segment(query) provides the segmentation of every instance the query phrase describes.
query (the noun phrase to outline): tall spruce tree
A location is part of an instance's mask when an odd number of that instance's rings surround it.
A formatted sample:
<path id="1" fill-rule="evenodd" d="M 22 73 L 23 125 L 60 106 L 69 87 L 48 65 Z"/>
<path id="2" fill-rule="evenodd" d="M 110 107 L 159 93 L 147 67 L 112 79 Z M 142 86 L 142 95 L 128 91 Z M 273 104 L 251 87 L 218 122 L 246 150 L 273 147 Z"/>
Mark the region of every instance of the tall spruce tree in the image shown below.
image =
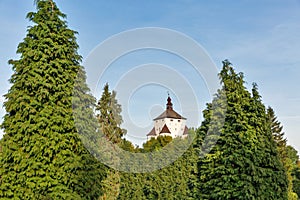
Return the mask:
<path id="1" fill-rule="evenodd" d="M 283 137 L 285 135 L 283 131 L 282 132 L 283 127 L 279 121 L 278 121 L 274 111 L 271 107 L 268 107 L 267 112 L 268 120 L 269 124 L 273 138 L 276 143 L 277 149 L 280 159 L 280 160 L 283 165 L 285 169 L 288 180 L 288 199 L 291 200 L 296 200 L 298 199 L 298 195 L 293 191 L 293 179 L 292 174 L 296 161 L 293 162 L 289 155 L 289 148 L 287 145 L 287 139 Z"/>
<path id="2" fill-rule="evenodd" d="M 272 134 L 272 130 L 270 127 L 269 120 L 266 109 L 261 100 L 258 90 L 257 86 L 254 82 L 252 90 L 252 95 L 250 103 L 250 118 L 249 125 L 252 126 L 255 131 L 255 134 L 258 141 L 256 147 L 253 151 L 255 154 L 255 158 L 254 163 L 257 168 L 256 173 L 262 180 L 254 180 L 256 188 L 257 194 L 260 198 L 268 197 L 270 199 L 288 199 L 288 181 L 286 173 L 277 150 L 277 146 Z"/>
<path id="3" fill-rule="evenodd" d="M 120 127 L 123 120 L 122 121 L 121 110 L 122 112 L 121 106 L 118 102 L 116 98 L 116 92 L 114 91 L 110 92 L 108 82 L 104 87 L 102 95 L 95 109 L 99 112 L 97 116 L 100 126 L 100 130 L 106 141 L 110 142 L 114 145 L 118 145 L 120 148 L 121 146 L 128 143 L 122 138 L 126 133 L 126 131 Z M 108 175 L 103 182 L 103 186 L 104 194 L 98 199 L 100 200 L 105 199 L 112 200 L 117 199 L 119 194 L 120 180 L 120 171 L 110 168 L 108 170 Z M 113 165 L 118 165 L 120 160 L 113 160 Z M 110 156 L 108 151 L 106 156 Z"/>
<path id="4" fill-rule="evenodd" d="M 102 95 L 100 99 L 96 108 L 99 112 L 98 116 L 97 117 L 99 121 L 102 132 L 107 138 L 110 141 L 115 144 L 120 144 L 123 136 L 126 134 L 126 131 L 120 127 L 120 126 L 123 121 L 122 120 L 121 111 L 121 106 L 117 101 L 116 96 L 116 92 L 114 91 L 110 92 L 109 89 L 109 85 L 105 84 Z"/>
<path id="5" fill-rule="evenodd" d="M 210 117 L 210 119 L 205 119 L 208 123 L 202 124 L 203 128 L 200 126 L 200 130 L 210 134 L 205 137 L 212 137 L 213 140 L 215 135 L 219 135 L 218 141 L 213 148 L 204 158 L 199 160 L 199 167 L 200 179 L 199 177 L 200 194 L 199 199 L 250 199 L 254 197 L 255 190 L 253 185 L 251 183 L 251 174 L 248 174 L 249 168 L 252 168 L 251 154 L 247 156 L 245 154 L 251 152 L 245 144 L 246 144 L 249 137 L 246 133 L 247 125 L 246 113 L 243 107 L 249 102 L 250 94 L 246 91 L 244 85 L 243 74 L 236 74 L 228 61 L 224 61 L 222 70 L 219 74 L 223 87 L 217 94 L 212 103 L 219 101 L 220 97 L 225 93 L 227 100 L 226 118 L 222 128 L 214 129 L 215 132 L 208 132 L 212 122 L 217 120 L 214 115 L 211 106 L 207 108 L 206 117 Z"/>
<path id="6" fill-rule="evenodd" d="M 283 127 L 282 127 L 280 122 L 278 121 L 274 111 L 271 107 L 268 107 L 267 112 L 268 118 L 270 125 L 273 137 L 280 151 L 283 151 L 287 144 L 287 141 L 285 137 L 284 139 L 284 132 L 282 131 Z M 282 156 L 286 156 L 288 155 L 284 155 Z"/>
<path id="7" fill-rule="evenodd" d="M 5 96 L 7 100 L 4 104 L 6 112 L 2 126 L 5 134 L 2 140 L 2 155 L 0 159 L 0 199 L 97 199 L 101 194 L 101 181 L 104 175 L 98 163 L 89 153 L 83 145 L 78 136 L 73 117 L 72 96 L 76 78 L 78 73 L 82 75 L 77 86 L 82 90 L 78 93 L 84 95 L 80 97 L 90 103 L 94 99 L 87 94 L 88 90 L 83 69 L 80 65 L 81 57 L 77 52 L 78 48 L 75 36 L 76 32 L 68 28 L 64 15 L 52 0 L 36 0 L 37 11 L 28 13 L 27 17 L 33 24 L 27 31 L 27 35 L 19 45 L 17 51 L 21 59 L 8 61 L 12 66 L 14 72 L 10 80 L 12 86 Z M 92 114 L 90 107 L 86 104 L 86 112 Z"/>
<path id="8" fill-rule="evenodd" d="M 276 148 L 275 144 L 272 140 L 271 134 L 268 130 L 264 108 L 260 101 L 257 92 L 252 96 L 246 89 L 244 85 L 244 77 L 242 73 L 236 73 L 230 63 L 227 60 L 223 62 L 223 67 L 219 75 L 223 88 L 219 90 L 211 105 L 209 104 L 204 116 L 210 118 L 204 120 L 199 130 L 201 136 L 203 133 L 213 141 L 215 137 L 219 135 L 218 140 L 212 150 L 199 160 L 198 166 L 199 170 L 199 194 L 198 199 L 286 199 L 286 177 L 282 166 L 276 153 Z M 217 126 L 211 123 L 217 119 L 218 114 L 211 108 L 213 104 L 220 105 L 224 105 L 222 97 L 225 93 L 227 105 L 224 123 L 222 127 Z M 211 133 L 208 129 L 213 128 Z"/>

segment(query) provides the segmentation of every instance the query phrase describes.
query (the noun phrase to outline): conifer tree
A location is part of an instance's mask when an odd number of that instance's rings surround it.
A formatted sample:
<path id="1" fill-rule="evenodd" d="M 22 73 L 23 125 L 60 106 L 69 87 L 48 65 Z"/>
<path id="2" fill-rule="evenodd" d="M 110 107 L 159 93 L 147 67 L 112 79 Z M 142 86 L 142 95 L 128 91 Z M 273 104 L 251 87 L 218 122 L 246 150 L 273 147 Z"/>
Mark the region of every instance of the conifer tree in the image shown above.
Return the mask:
<path id="1" fill-rule="evenodd" d="M 219 90 L 213 102 L 214 103 L 218 101 L 220 96 L 225 93 L 227 100 L 227 106 L 225 123 L 222 128 L 215 129 L 216 132 L 211 132 L 208 136 L 212 137 L 215 135 L 220 134 L 217 142 L 213 148 L 212 151 L 205 155 L 205 157 L 199 161 L 200 185 L 200 195 L 199 199 L 245 199 L 253 197 L 254 190 L 254 186 L 245 181 L 251 179 L 251 175 L 246 173 L 249 170 L 244 164 L 252 165 L 250 158 L 242 154 L 248 151 L 247 147 L 243 145 L 246 141 L 248 139 L 245 133 L 247 127 L 245 116 L 246 114 L 243 108 L 247 101 L 249 102 L 250 96 L 243 85 L 243 74 L 236 74 L 228 61 L 223 61 L 223 68 L 219 75 L 223 86 L 222 90 Z M 212 119 L 204 119 L 210 123 L 202 124 L 203 125 L 199 129 L 208 133 L 210 124 L 215 119 L 211 107 L 207 107 L 206 117 L 210 117 Z"/>
<path id="2" fill-rule="evenodd" d="M 73 116 L 72 100 L 77 74 L 81 75 L 77 86 L 81 89 L 79 98 L 90 103 L 94 99 L 88 94 L 88 90 L 85 80 L 85 76 L 82 66 L 80 66 L 81 56 L 77 53 L 76 32 L 68 28 L 64 15 L 52 0 L 36 0 L 37 11 L 28 13 L 27 17 L 33 24 L 27 31 L 27 35 L 19 45 L 17 51 L 20 56 L 19 60 L 9 60 L 14 72 L 10 80 L 12 86 L 5 96 L 7 100 L 4 104 L 6 112 L 2 126 L 5 134 L 2 140 L 2 155 L 0 159 L 0 199 L 95 199 L 101 195 L 101 181 L 105 175 L 99 164 L 90 154 L 83 145 L 78 135 Z M 86 112 L 92 115 L 92 111 L 88 105 L 80 105 L 86 108 Z"/>
<path id="3" fill-rule="evenodd" d="M 198 164 L 199 172 L 199 194 L 198 199 L 286 199 L 286 178 L 282 166 L 276 153 L 275 145 L 272 141 L 271 135 L 267 128 L 266 118 L 264 108 L 256 94 L 252 97 L 245 87 L 242 73 L 236 73 L 230 63 L 227 60 L 223 62 L 223 67 L 219 75 L 223 86 L 214 99 L 213 104 L 209 104 L 204 116 L 210 118 L 204 120 L 199 130 L 213 141 L 216 136 L 220 134 L 218 139 L 213 149 L 200 160 Z M 223 113 L 213 112 L 212 105 L 214 104 L 223 106 L 225 101 L 221 99 L 224 94 L 226 95 L 226 111 L 224 123 L 222 127 L 211 123 L 216 120 L 218 115 L 223 115 Z M 212 132 L 209 132 L 209 128 L 212 128 Z M 266 155 L 271 157 L 266 159 Z M 269 181 L 273 179 L 272 183 Z"/>
<path id="4" fill-rule="evenodd" d="M 285 137 L 284 139 L 284 134 L 286 134 L 282 131 L 283 127 L 282 127 L 280 122 L 278 121 L 274 111 L 271 107 L 268 107 L 267 112 L 268 117 L 271 128 L 272 134 L 275 141 L 279 149 L 279 151 L 283 151 L 287 144 L 287 141 Z M 288 155 L 284 155 L 282 156 L 286 156 Z"/>
<path id="5" fill-rule="evenodd" d="M 266 109 L 261 100 L 258 90 L 257 86 L 254 82 L 252 90 L 252 97 L 250 103 L 250 121 L 249 125 L 250 125 L 254 128 L 256 137 L 258 141 L 255 150 L 254 148 L 255 156 L 255 160 L 254 164 L 257 166 L 258 170 L 256 172 L 262 180 L 254 180 L 256 184 L 255 185 L 258 192 L 257 194 L 260 198 L 264 197 L 268 197 L 270 199 L 288 199 L 288 181 L 285 169 L 280 159 L 280 155 L 278 154 L 276 142 L 275 142 L 272 134 L 272 130 L 270 127 L 269 120 Z"/>
<path id="6" fill-rule="evenodd" d="M 267 112 L 268 120 L 274 140 L 276 143 L 277 149 L 280 159 L 280 160 L 283 165 L 285 169 L 288 180 L 288 199 L 291 200 L 297 200 L 298 198 L 297 194 L 293 191 L 293 180 L 292 173 L 295 165 L 289 155 L 289 148 L 287 145 L 287 140 L 284 136 L 284 132 L 282 131 L 283 127 L 282 127 L 280 122 L 278 121 L 274 111 L 271 107 L 268 107 Z"/>
<path id="7" fill-rule="evenodd" d="M 104 135 L 106 140 L 114 145 L 118 145 L 120 147 L 127 145 L 126 140 L 122 138 L 126 133 L 126 131 L 120 127 L 122 121 L 121 110 L 122 112 L 121 106 L 118 102 L 116 98 L 116 91 L 109 92 L 109 85 L 105 84 L 102 95 L 97 105 L 96 110 L 100 112 L 97 114 L 98 121 L 100 125 L 100 132 Z M 103 182 L 103 186 L 104 194 L 99 199 L 99 200 L 103 199 L 107 199 L 112 200 L 117 198 L 119 194 L 120 180 L 120 172 L 114 169 L 110 168 L 108 170 L 108 174 L 107 178 Z M 114 160 L 115 163 L 118 164 L 119 160 Z"/>
<path id="8" fill-rule="evenodd" d="M 120 127 L 121 123 L 122 123 L 121 110 L 121 106 L 117 101 L 116 97 L 116 93 L 115 91 L 111 92 L 109 90 L 109 85 L 105 84 L 102 95 L 100 99 L 96 108 L 99 112 L 97 116 L 102 132 L 107 138 L 110 141 L 115 144 L 120 144 L 123 136 L 126 134 L 126 131 Z"/>

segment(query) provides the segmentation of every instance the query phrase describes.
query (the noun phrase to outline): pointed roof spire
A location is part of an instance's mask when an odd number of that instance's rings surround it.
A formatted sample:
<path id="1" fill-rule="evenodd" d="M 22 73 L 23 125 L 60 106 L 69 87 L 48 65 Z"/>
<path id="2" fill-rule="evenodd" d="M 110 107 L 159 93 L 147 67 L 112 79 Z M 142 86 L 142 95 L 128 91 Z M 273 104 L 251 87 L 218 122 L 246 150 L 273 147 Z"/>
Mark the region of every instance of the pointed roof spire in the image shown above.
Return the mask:
<path id="1" fill-rule="evenodd" d="M 167 105 L 166 103 L 167 107 L 165 108 L 168 110 L 173 110 L 173 105 L 171 101 L 171 99 L 168 91 Z"/>
<path id="2" fill-rule="evenodd" d="M 183 119 L 186 120 L 186 118 L 185 118 L 180 115 L 175 111 L 173 109 L 173 105 L 168 91 L 168 96 L 167 100 L 166 109 L 163 113 L 154 119 L 152 120 L 157 120 L 167 118 L 179 119 Z"/>

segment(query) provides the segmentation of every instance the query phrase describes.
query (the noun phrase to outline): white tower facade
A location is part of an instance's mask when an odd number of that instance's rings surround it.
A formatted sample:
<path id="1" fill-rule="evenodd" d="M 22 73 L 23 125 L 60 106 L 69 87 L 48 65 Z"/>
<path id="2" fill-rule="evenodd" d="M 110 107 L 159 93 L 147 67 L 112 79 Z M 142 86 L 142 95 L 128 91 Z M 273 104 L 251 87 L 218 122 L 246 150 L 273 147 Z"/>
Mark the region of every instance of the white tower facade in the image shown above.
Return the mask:
<path id="1" fill-rule="evenodd" d="M 152 130 L 147 134 L 147 139 L 149 140 L 152 138 L 156 138 L 159 136 L 170 136 L 173 138 L 178 137 L 182 137 L 182 138 L 186 137 L 188 133 L 188 129 L 186 125 L 186 121 L 187 119 L 183 117 L 175 111 L 173 109 L 173 105 L 171 101 L 171 98 L 168 96 L 166 107 L 166 110 L 160 115 L 154 119 L 153 118 L 154 124 L 154 126 Z"/>

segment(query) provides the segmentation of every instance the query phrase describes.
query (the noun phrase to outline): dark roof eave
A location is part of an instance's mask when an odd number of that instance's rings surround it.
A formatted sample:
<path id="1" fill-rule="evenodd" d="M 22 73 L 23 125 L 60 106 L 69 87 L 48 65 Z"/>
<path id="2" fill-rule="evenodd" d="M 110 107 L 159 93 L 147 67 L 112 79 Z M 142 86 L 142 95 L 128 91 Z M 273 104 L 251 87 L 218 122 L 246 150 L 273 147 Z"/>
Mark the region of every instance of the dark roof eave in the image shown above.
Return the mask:
<path id="1" fill-rule="evenodd" d="M 153 121 L 161 119 L 169 118 L 174 119 L 180 119 L 187 120 L 187 118 L 181 117 L 158 117 L 154 119 L 153 120 Z"/>

